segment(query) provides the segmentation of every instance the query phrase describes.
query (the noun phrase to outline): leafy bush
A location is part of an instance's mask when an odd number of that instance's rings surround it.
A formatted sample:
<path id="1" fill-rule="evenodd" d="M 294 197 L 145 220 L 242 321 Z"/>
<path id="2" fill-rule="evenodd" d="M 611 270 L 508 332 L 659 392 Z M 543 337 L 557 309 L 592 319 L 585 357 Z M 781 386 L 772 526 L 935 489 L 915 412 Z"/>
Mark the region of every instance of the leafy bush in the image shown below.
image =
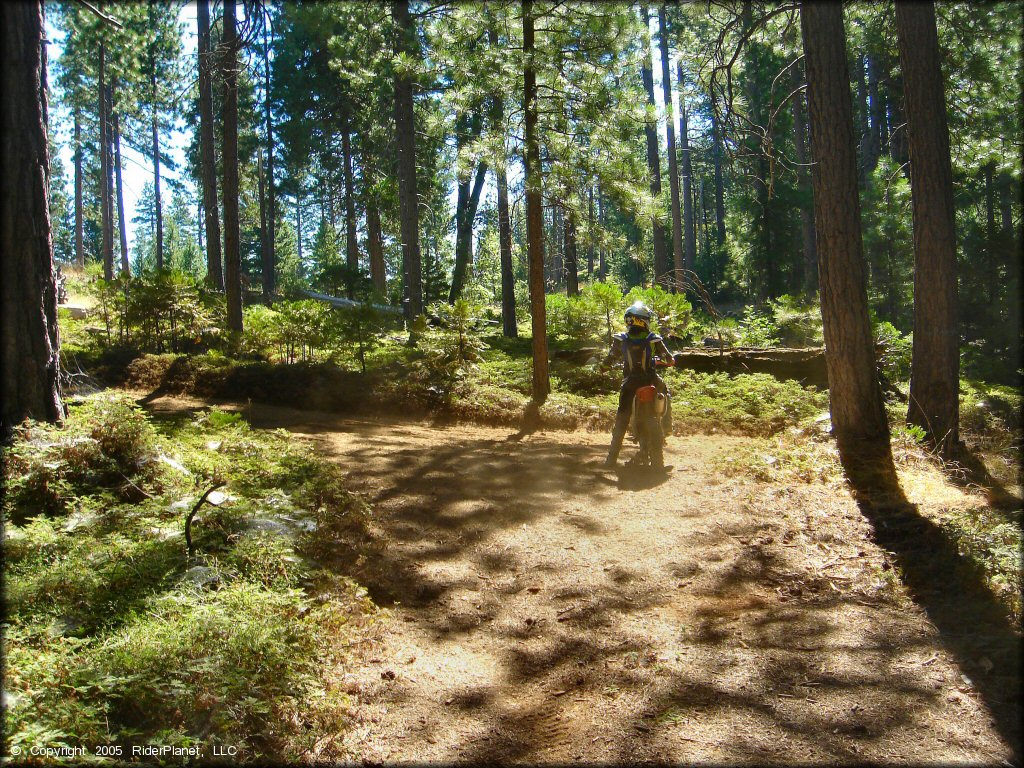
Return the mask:
<path id="1" fill-rule="evenodd" d="M 479 330 L 482 307 L 459 298 L 453 305 L 438 303 L 431 306 L 428 311 L 439 320 L 439 326 L 435 328 L 428 327 L 422 315 L 414 328 L 418 340 L 419 356 L 411 365 L 410 381 L 433 395 L 447 401 L 451 397 L 456 386 L 464 384 L 469 370 L 475 367 L 482 359 L 482 351 L 488 347 L 483 341 Z"/>
<path id="2" fill-rule="evenodd" d="M 562 338 L 578 344 L 598 337 L 604 316 L 600 308 L 593 301 L 591 295 L 586 293 L 571 297 L 558 293 L 546 295 L 546 307 L 548 334 L 555 338 Z"/>
<path id="3" fill-rule="evenodd" d="M 155 434 L 150 424 L 128 398 L 120 397 L 91 398 L 83 405 L 71 407 L 72 415 L 64 432 L 55 433 L 34 425 L 28 426 L 10 452 L 7 470 L 7 491 L 13 520 L 22 520 L 35 514 L 61 514 L 69 510 L 77 494 L 95 493 L 105 489 L 115 491 L 119 498 L 132 499 L 138 492 L 137 484 L 152 475 Z"/>
<path id="4" fill-rule="evenodd" d="M 659 285 L 655 285 L 648 288 L 635 287 L 626 294 L 623 309 L 638 300 L 642 301 L 656 314 L 655 330 L 664 336 L 684 337 L 692 315 L 692 306 L 682 293 L 672 294 Z"/>
<path id="5" fill-rule="evenodd" d="M 876 344 L 881 346 L 881 351 L 878 362 L 883 375 L 890 383 L 909 381 L 913 345 L 911 334 L 904 336 L 893 324 L 887 321 L 881 321 L 874 324 L 874 332 Z"/>
<path id="6" fill-rule="evenodd" d="M 777 331 L 779 342 L 785 345 L 799 347 L 823 345 L 823 329 L 820 309 L 817 303 L 804 297 L 793 296 L 786 294 L 770 302 L 769 306 Z"/>
<path id="7" fill-rule="evenodd" d="M 122 274 L 109 281 L 98 278 L 90 287 L 96 299 L 107 345 L 118 344 L 152 352 L 189 351 L 221 342 L 219 328 L 223 327 L 224 308 L 222 295 L 207 291 L 193 275 L 174 270 L 162 270 L 135 277 Z"/>
<path id="8" fill-rule="evenodd" d="M 622 310 L 624 296 L 621 291 L 616 285 L 606 282 L 594 282 L 587 285 L 582 292 L 593 305 L 604 320 L 604 334 L 606 343 L 611 344 L 611 338 L 614 331 L 616 317 Z"/>
<path id="9" fill-rule="evenodd" d="M 745 309 L 743 319 L 738 325 L 739 333 L 738 342 L 741 346 L 759 348 L 769 348 L 779 345 L 779 330 L 773 316 L 750 306 Z"/>

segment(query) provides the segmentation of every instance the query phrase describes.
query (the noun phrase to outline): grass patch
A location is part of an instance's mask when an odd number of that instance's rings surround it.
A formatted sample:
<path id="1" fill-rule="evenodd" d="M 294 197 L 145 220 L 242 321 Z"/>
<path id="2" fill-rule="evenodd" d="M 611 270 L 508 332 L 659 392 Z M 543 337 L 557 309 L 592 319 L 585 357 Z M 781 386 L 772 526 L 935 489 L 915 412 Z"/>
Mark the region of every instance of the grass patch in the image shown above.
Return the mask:
<path id="1" fill-rule="evenodd" d="M 370 638 L 381 615 L 359 585 L 319 563 L 356 551 L 366 542 L 367 507 L 344 489 L 342 473 L 281 432 L 253 431 L 236 415 L 212 409 L 189 418 L 155 423 L 128 401 L 101 394 L 74 404 L 64 429 L 28 422 L 4 463 L 5 573 L 7 606 L 4 728 L 7 749 L 41 747 L 119 745 L 130 756 L 132 746 L 233 745 L 244 759 L 301 760 L 316 743 L 320 759 L 341 759 L 353 702 L 330 683 L 347 665 L 343 647 Z M 193 524 L 195 556 L 187 557 L 182 523 L 203 489 L 215 480 L 224 481 L 224 499 L 200 509 Z"/>

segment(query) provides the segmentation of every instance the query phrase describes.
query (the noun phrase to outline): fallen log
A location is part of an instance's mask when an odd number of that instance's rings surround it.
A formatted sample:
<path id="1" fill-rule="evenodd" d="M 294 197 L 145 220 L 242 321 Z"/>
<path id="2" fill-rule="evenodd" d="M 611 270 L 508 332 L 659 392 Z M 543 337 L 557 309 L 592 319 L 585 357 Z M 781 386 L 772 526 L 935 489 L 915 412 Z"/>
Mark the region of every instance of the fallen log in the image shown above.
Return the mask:
<path id="1" fill-rule="evenodd" d="M 810 385 L 826 389 L 828 384 L 823 347 L 798 349 L 782 348 L 760 349 L 756 348 L 718 349 L 686 349 L 672 354 L 677 366 L 704 373 L 724 372 L 730 375 L 757 373 L 765 373 L 780 379 L 796 380 L 805 385 Z"/>

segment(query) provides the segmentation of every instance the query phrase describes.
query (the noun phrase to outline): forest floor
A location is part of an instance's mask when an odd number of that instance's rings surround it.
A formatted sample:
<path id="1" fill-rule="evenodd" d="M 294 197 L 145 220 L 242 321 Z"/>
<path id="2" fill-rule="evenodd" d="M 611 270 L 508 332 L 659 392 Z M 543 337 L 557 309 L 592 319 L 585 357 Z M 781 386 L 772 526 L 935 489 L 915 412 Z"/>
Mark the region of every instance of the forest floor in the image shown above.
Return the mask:
<path id="1" fill-rule="evenodd" d="M 352 573 L 392 615 L 378 641 L 364 649 L 339 683 L 359 700 L 351 743 L 358 759 L 370 762 L 640 763 L 649 761 L 727 764 L 967 763 L 997 765 L 1015 761 L 1018 672 L 1006 666 L 1020 648 L 1014 633 L 972 623 L 944 583 L 911 595 L 901 570 L 914 562 L 877 545 L 876 526 L 840 479 L 812 482 L 766 481 L 744 470 L 756 443 L 745 437 L 706 435 L 669 438 L 666 450 L 667 476 L 600 469 L 609 437 L 601 433 L 551 431 L 520 435 L 507 428 L 342 416 L 251 403 L 242 409 L 255 428 L 286 428 L 347 470 L 350 490 L 361 493 L 373 508 L 374 546 Z M 947 483 L 936 469 L 923 466 L 899 472 L 908 501 L 924 516 L 945 506 L 976 502 L 978 494 Z M 204 403 L 187 398 L 156 397 L 147 406 L 156 413 L 194 408 Z"/>

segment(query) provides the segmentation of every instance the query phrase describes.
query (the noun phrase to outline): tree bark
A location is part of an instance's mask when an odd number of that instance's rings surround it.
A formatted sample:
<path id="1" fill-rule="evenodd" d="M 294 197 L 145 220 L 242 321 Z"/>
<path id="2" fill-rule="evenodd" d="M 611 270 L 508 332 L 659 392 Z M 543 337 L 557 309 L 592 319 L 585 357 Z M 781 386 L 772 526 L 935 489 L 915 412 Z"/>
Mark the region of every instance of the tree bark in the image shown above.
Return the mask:
<path id="1" fill-rule="evenodd" d="M 670 177 L 673 255 L 673 265 L 676 270 L 682 270 L 684 266 L 683 241 L 680 202 L 680 192 L 679 175 L 677 163 L 673 108 L 671 88 L 671 81 L 665 1 L 659 4 L 659 43 L 661 58 L 663 91 L 666 114 L 668 164 Z"/>
<path id="2" fill-rule="evenodd" d="M 113 113 L 113 132 L 115 155 L 114 167 L 116 180 L 116 195 L 121 263 L 121 270 L 123 274 L 130 274 L 130 268 L 127 241 L 127 231 L 125 218 L 122 176 L 122 168 L 119 113 L 116 109 Z"/>
<path id="3" fill-rule="evenodd" d="M 342 129 L 343 169 L 345 189 L 346 247 L 346 266 L 354 276 L 359 270 L 359 258 L 355 201 L 355 188 L 352 169 L 352 155 L 349 115 L 344 111 L 342 117 L 343 122 Z M 350 283 L 348 294 L 349 299 L 355 298 Z"/>
<path id="4" fill-rule="evenodd" d="M 551 227 L 549 241 L 552 245 L 551 262 L 551 282 L 556 289 L 564 283 L 565 274 L 564 263 L 565 242 L 564 235 L 562 209 L 561 205 L 556 203 L 551 206 Z"/>
<path id="5" fill-rule="evenodd" d="M 794 130 L 794 143 L 797 162 L 797 185 L 801 198 L 800 210 L 803 251 L 803 290 L 809 295 L 817 291 L 818 279 L 818 260 L 815 241 L 813 194 L 811 188 L 809 168 L 809 155 L 807 145 L 807 131 L 802 94 L 796 94 L 792 100 L 792 106 Z M 794 67 L 794 89 L 801 84 L 802 79 L 798 71 Z"/>
<path id="6" fill-rule="evenodd" d="M 509 209 L 506 171 L 504 165 L 499 165 L 496 176 L 500 256 L 502 285 L 501 294 L 503 335 L 509 338 L 518 338 L 516 314 L 515 283 L 512 250 L 512 238 Z"/>
<path id="7" fill-rule="evenodd" d="M 594 191 L 592 185 L 588 187 L 588 231 L 591 235 L 588 239 L 587 252 L 587 277 L 588 281 L 593 279 L 595 255 L 593 234 L 594 228 Z"/>
<path id="8" fill-rule="evenodd" d="M 657 206 L 661 199 L 661 181 L 660 158 L 656 113 L 656 104 L 650 51 L 644 56 L 641 68 L 641 78 L 647 95 L 649 118 L 645 120 L 645 131 L 650 190 Z M 656 215 L 652 215 L 651 220 L 655 278 L 656 282 L 663 283 L 671 269 L 665 229 Z M 650 16 L 648 6 L 644 2 L 641 6 L 641 18 L 645 29 L 649 29 Z"/>
<path id="9" fill-rule="evenodd" d="M 263 27 L 264 90 L 265 126 L 267 149 L 266 176 L 267 211 L 267 246 L 264 252 L 263 277 L 263 287 L 265 299 L 269 301 L 276 290 L 276 194 L 274 174 L 274 145 L 271 100 L 271 72 L 269 62 L 269 46 L 268 35 L 269 21 Z"/>
<path id="10" fill-rule="evenodd" d="M 874 170 L 881 152 L 887 150 L 888 140 L 888 132 L 886 120 L 886 104 L 880 89 L 881 70 L 878 55 L 869 53 L 867 57 L 868 72 L 867 77 L 871 136 L 872 162 L 868 170 Z"/>
<path id="11" fill-rule="evenodd" d="M 257 151 L 257 173 L 260 220 L 261 266 L 264 302 L 269 304 L 270 296 L 267 285 L 273 278 L 268 278 L 268 272 L 272 274 L 273 266 L 269 258 L 269 248 L 268 213 L 266 197 L 265 180 L 262 146 Z"/>
<path id="12" fill-rule="evenodd" d="M 397 162 L 399 187 L 400 225 L 403 253 L 402 261 L 405 317 L 409 321 L 423 313 L 422 262 L 419 239 L 419 219 L 416 174 L 415 126 L 412 82 L 408 74 L 396 74 L 394 88 Z M 392 13 L 397 29 L 395 44 L 395 53 L 411 55 L 413 51 L 413 22 L 410 16 L 408 0 L 393 0 Z"/>
<path id="13" fill-rule="evenodd" d="M 600 282 L 605 282 L 607 275 L 606 250 L 603 240 L 599 247 L 599 266 L 598 273 Z M 598 185 L 597 193 L 598 215 L 599 226 L 603 229 L 606 221 L 603 192 L 601 186 Z"/>
<path id="14" fill-rule="evenodd" d="M 303 269 L 302 225 L 301 206 L 301 190 L 297 190 L 295 204 L 296 233 L 297 243 L 297 250 L 300 273 Z"/>
<path id="15" fill-rule="evenodd" d="M 877 148 L 872 148 L 872 133 L 869 121 L 869 111 L 868 90 L 865 77 L 865 57 L 859 54 L 855 57 L 856 73 L 856 89 L 857 107 L 855 114 L 859 136 L 858 145 L 860 150 L 859 155 L 860 163 L 859 167 L 861 183 L 865 185 L 869 174 L 874 168 L 877 163 Z"/>
<path id="16" fill-rule="evenodd" d="M 163 269 L 164 264 L 163 241 L 162 204 L 160 182 L 160 154 L 157 115 L 155 108 L 152 120 L 152 142 L 154 162 L 154 185 L 156 216 L 156 266 L 158 270 Z M 153 86 L 155 91 L 155 76 L 154 74 Z"/>
<path id="17" fill-rule="evenodd" d="M 0 317 L 3 330 L 0 356 L 3 372 L 0 387 L 0 440 L 7 442 L 16 426 L 25 418 L 59 423 L 64 415 L 59 378 L 59 335 L 57 321 L 57 297 L 48 196 L 50 170 L 47 146 L 46 59 L 42 2 L 3 3 L 0 9 L 0 35 L 2 39 L 2 144 L 0 150 Z"/>
<path id="18" fill-rule="evenodd" d="M 565 236 L 565 263 L 566 291 L 568 296 L 579 296 L 578 270 L 579 272 L 577 238 L 576 234 L 575 213 L 573 208 L 567 208 L 564 218 Z"/>
<path id="19" fill-rule="evenodd" d="M 209 0 L 198 0 L 197 5 L 199 93 L 201 176 L 207 252 L 207 283 L 215 289 L 224 291 L 221 243 L 221 233 L 218 208 L 214 130 L 212 99 L 211 52 L 209 6 Z"/>
<path id="20" fill-rule="evenodd" d="M 100 183 L 102 260 L 103 264 L 104 280 L 113 281 L 113 266 L 112 193 L 112 176 L 109 135 L 110 130 L 105 72 L 105 62 L 106 58 L 105 45 L 101 40 L 99 48 L 98 83 L 99 91 L 99 107 L 101 176 Z"/>
<path id="21" fill-rule="evenodd" d="M 74 109 L 74 129 L 75 153 L 74 157 L 75 171 L 74 187 L 75 201 L 75 249 L 76 265 L 81 268 L 85 266 L 84 239 L 84 214 L 83 191 L 82 149 L 80 123 L 80 108 L 76 105 Z"/>
<path id="22" fill-rule="evenodd" d="M 830 3 L 803 3 L 800 13 L 804 46 L 812 152 L 815 163 L 812 172 L 823 328 L 825 341 L 832 425 L 844 463 L 855 459 L 861 448 L 887 454 L 889 431 L 876 372 L 873 340 L 868 312 L 861 230 L 856 144 L 854 136 L 842 6 Z"/>
<path id="23" fill-rule="evenodd" d="M 902 75 L 895 74 L 890 70 L 887 77 L 888 91 L 891 97 L 888 101 L 889 143 L 890 156 L 894 162 L 901 166 L 907 164 L 909 159 L 908 144 L 908 137 L 904 104 L 904 91 Z"/>
<path id="24" fill-rule="evenodd" d="M 512 241 L 511 224 L 508 199 L 508 187 L 504 138 L 506 130 L 503 98 L 499 92 L 492 95 L 491 116 L 491 129 L 501 135 L 503 156 L 496 163 L 495 171 L 497 192 L 497 204 L 501 281 L 502 327 L 504 336 L 510 338 L 518 337 L 516 313 L 514 268 L 512 253 Z M 493 24 L 488 29 L 488 41 L 493 48 L 498 46 L 497 32 Z"/>
<path id="25" fill-rule="evenodd" d="M 227 305 L 227 327 L 233 334 L 242 333 L 242 304 L 241 285 L 238 158 L 238 97 L 237 84 L 239 63 L 235 0 L 224 0 L 223 44 L 225 49 L 224 64 L 224 82 L 222 155 L 223 171 L 225 286 Z"/>
<path id="26" fill-rule="evenodd" d="M 714 93 L 711 94 L 712 102 L 711 117 L 713 145 L 713 156 L 715 187 L 716 235 L 716 241 L 720 249 L 725 247 L 726 237 L 723 168 L 723 152 L 721 131 L 717 115 L 717 108 L 714 102 Z"/>
<path id="27" fill-rule="evenodd" d="M 159 271 L 164 266 L 163 241 L 162 203 L 160 185 L 160 158 L 158 92 L 156 65 L 155 38 L 150 40 L 148 55 L 150 75 L 150 86 L 152 106 L 152 144 L 154 168 L 154 185 L 156 212 L 156 266 Z M 153 25 L 154 2 L 150 0 L 147 6 L 150 24 Z"/>
<path id="28" fill-rule="evenodd" d="M 959 336 L 957 310 L 956 239 L 948 125 L 933 3 L 911 3 L 899 0 L 896 4 L 897 35 L 903 78 L 910 160 L 915 259 L 914 286 L 914 329 L 908 422 L 923 427 L 944 455 L 951 458 L 959 448 Z"/>
<path id="29" fill-rule="evenodd" d="M 372 190 L 372 182 L 375 172 L 368 152 L 364 152 L 363 172 L 362 176 L 365 201 L 367 236 L 367 249 L 369 257 L 371 280 L 374 290 L 381 295 L 386 294 L 386 271 L 382 228 L 378 203 L 375 194 Z"/>
<path id="30" fill-rule="evenodd" d="M 684 244 L 684 268 L 692 271 L 696 258 L 696 243 L 695 220 L 693 200 L 692 166 L 688 133 L 688 118 L 684 95 L 685 91 L 685 81 L 682 61 L 677 59 L 677 87 L 680 104 L 680 146 L 682 154 L 682 177 Z"/>
<path id="31" fill-rule="evenodd" d="M 537 407 L 544 403 L 550 391 L 546 329 L 546 315 L 544 273 L 542 186 L 537 125 L 538 121 L 536 72 L 534 60 L 535 42 L 532 0 L 523 0 L 524 92 L 524 151 L 527 221 L 527 241 L 532 327 L 532 400 Z"/>
<path id="32" fill-rule="evenodd" d="M 457 198 L 455 216 L 455 260 L 448 300 L 451 304 L 461 296 L 472 260 L 472 247 L 474 223 L 486 174 L 487 166 L 482 160 L 478 166 L 475 177 L 471 169 L 466 177 L 459 179 L 457 187 Z M 457 151 L 478 137 L 482 128 L 482 121 L 479 113 L 475 113 L 470 117 L 463 115 L 460 121 L 460 128 L 457 137 Z"/>

